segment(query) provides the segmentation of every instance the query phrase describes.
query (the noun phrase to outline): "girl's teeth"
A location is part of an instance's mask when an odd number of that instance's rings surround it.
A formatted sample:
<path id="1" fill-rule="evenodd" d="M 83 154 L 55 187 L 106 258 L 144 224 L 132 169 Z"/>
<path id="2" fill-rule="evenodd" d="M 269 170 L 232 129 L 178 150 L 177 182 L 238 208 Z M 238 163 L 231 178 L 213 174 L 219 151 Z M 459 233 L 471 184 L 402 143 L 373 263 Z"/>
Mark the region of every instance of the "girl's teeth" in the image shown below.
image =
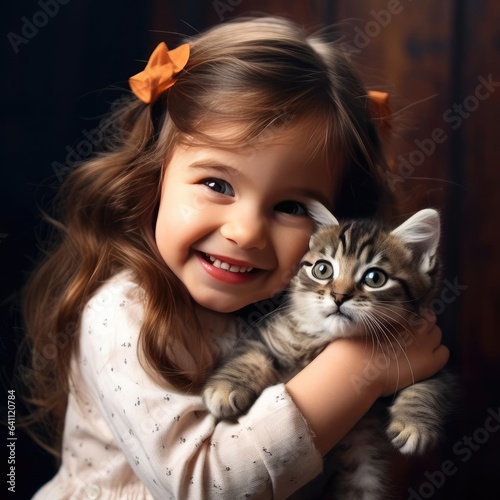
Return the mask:
<path id="1" fill-rule="evenodd" d="M 218 259 L 217 259 L 210 255 L 206 254 L 209 259 L 212 263 L 214 267 L 222 269 L 228 271 L 236 273 L 240 272 L 241 273 L 248 272 L 252 270 L 254 268 L 250 267 L 248 268 L 244 267 L 240 267 L 235 265 L 231 265 L 225 262 L 223 262 Z"/>

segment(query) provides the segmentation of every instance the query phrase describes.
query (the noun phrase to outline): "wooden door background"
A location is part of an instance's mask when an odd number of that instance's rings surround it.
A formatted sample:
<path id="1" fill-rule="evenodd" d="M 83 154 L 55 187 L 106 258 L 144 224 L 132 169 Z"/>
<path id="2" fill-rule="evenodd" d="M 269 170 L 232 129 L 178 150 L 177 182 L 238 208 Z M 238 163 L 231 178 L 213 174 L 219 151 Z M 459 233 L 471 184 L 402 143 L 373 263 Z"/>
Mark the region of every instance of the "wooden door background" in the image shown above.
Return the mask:
<path id="1" fill-rule="evenodd" d="M 396 131 L 391 146 L 394 174 L 387 182 L 396 188 L 405 214 L 430 206 L 440 209 L 443 220 L 443 256 L 445 264 L 443 287 L 435 309 L 452 355 L 450 365 L 461 377 L 463 390 L 458 407 L 448 426 L 447 436 L 437 450 L 419 459 L 393 459 L 394 498 L 490 499 L 500 492 L 500 265 L 500 200 L 499 131 L 500 99 L 500 4 L 491 0 L 311 0 L 228 0 L 175 2 L 156 0 L 133 6 L 123 2 L 74 1 L 60 7 L 60 11 L 34 40 L 7 49 L 7 62 L 13 69 L 10 88 L 13 104 L 1 120 L 13 138 L 8 147 L 13 168 L 4 170 L 7 184 L 23 196 L 6 195 L 5 200 L 15 213 L 4 214 L 0 228 L 2 260 L 11 263 L 8 271 L 6 327 L 7 353 L 22 330 L 9 300 L 15 297 L 33 252 L 36 221 L 33 185 L 57 171 L 53 159 L 68 157 L 67 144 L 77 145 L 83 129 L 90 130 L 97 116 L 82 111 L 81 102 L 89 103 L 88 92 L 94 96 L 111 82 L 126 89 L 126 78 L 140 69 L 137 60 L 144 60 L 158 41 L 176 39 L 174 33 L 191 34 L 235 16 L 255 12 L 285 15 L 312 28 L 335 24 L 339 33 L 350 39 L 350 49 L 370 87 L 390 90 Z M 24 440 L 20 445 L 20 462 L 27 471 L 38 470 L 32 489 L 50 477 L 54 469 L 40 465 L 42 453 Z M 12 11 L 7 32 L 20 29 L 22 17 L 40 10 L 35 2 L 22 2 Z M 38 150 L 38 156 L 25 152 L 23 139 Z M 65 43 L 50 44 L 49 31 Z M 33 87 L 29 77 L 43 81 Z M 45 162 L 39 162 L 40 150 Z M 32 164 L 41 163 L 36 171 Z"/>

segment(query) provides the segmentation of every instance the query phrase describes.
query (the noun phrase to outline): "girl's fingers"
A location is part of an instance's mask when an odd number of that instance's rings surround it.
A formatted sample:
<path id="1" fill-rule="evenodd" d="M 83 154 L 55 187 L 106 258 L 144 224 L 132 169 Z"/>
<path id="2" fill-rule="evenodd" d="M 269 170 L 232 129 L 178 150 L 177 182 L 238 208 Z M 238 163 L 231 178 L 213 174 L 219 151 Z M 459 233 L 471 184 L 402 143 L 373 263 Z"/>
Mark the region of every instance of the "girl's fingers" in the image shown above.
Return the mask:
<path id="1" fill-rule="evenodd" d="M 432 325 L 435 325 L 437 321 L 437 317 L 436 316 L 432 311 L 426 310 L 423 316 L 426 322 Z"/>

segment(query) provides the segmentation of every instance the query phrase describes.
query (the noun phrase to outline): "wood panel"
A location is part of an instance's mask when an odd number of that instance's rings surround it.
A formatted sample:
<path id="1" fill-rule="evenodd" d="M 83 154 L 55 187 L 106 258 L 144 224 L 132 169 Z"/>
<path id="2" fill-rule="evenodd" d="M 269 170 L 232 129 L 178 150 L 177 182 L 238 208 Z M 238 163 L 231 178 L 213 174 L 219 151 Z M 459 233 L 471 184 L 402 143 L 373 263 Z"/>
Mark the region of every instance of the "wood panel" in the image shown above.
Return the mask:
<path id="1" fill-rule="evenodd" d="M 462 261 L 465 269 L 466 283 L 477 293 L 467 294 L 468 307 L 464 308 L 462 316 L 464 323 L 464 351 L 469 353 L 464 359 L 466 370 L 475 372 L 476 365 L 481 371 L 496 372 L 496 380 L 500 375 L 498 368 L 500 361 L 500 347 L 499 336 L 494 332 L 498 329 L 500 301 L 500 267 L 497 253 L 499 236 L 497 216 L 500 212 L 500 198 L 497 191 L 500 184 L 498 114 L 500 107 L 500 7 L 493 2 L 481 1 L 473 4 L 468 2 L 465 14 L 465 27 L 463 85 L 462 99 L 458 103 L 462 109 L 461 124 L 464 140 L 462 149 L 466 168 L 464 173 L 468 191 L 463 201 L 464 207 L 462 225 L 465 242 Z M 482 364 L 478 364 L 478 354 L 481 354 Z"/>
<path id="2" fill-rule="evenodd" d="M 471 455 L 461 455 L 460 467 L 464 474 L 457 475 L 455 492 L 472 496 L 477 490 L 478 484 L 484 483 L 491 498 L 496 497 L 500 488 L 500 432 L 485 429 L 492 414 L 500 414 L 500 336 L 498 332 L 500 321 L 500 267 L 499 263 L 500 237 L 498 228 L 500 173 L 499 167 L 500 137 L 498 130 L 498 118 L 500 110 L 500 5 L 493 1 L 463 2 L 462 61 L 459 90 L 455 104 L 461 120 L 455 122 L 460 138 L 458 154 L 464 159 L 461 171 L 467 189 L 457 201 L 460 210 L 456 217 L 463 244 L 459 255 L 464 284 L 469 288 L 464 292 L 460 316 L 460 350 L 464 380 L 466 384 L 464 412 L 459 427 L 459 436 L 470 436 L 473 440 L 467 445 Z"/>

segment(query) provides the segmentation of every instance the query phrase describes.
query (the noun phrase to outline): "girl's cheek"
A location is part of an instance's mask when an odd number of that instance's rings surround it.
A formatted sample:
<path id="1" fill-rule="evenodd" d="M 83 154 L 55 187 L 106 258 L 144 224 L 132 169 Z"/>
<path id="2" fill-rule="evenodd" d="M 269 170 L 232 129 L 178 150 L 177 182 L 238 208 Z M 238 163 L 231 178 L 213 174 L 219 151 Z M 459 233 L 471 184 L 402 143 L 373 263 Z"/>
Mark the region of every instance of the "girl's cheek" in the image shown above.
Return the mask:
<path id="1" fill-rule="evenodd" d="M 185 223 L 189 223 L 198 218 L 209 206 L 209 201 L 206 196 L 198 193 L 194 193 L 185 198 L 177 204 L 178 214 L 181 221 Z"/>
<path id="2" fill-rule="evenodd" d="M 282 284 L 281 289 L 280 291 L 287 287 L 291 280 L 294 276 L 296 271 L 296 266 L 292 266 L 294 267 L 291 267 L 282 274 L 281 279 Z"/>
<path id="3" fill-rule="evenodd" d="M 310 229 L 306 227 L 303 231 L 297 232 L 289 239 L 283 239 L 283 245 L 282 249 L 284 258 L 283 261 L 287 263 L 284 271 L 282 274 L 282 281 L 286 286 L 295 274 L 297 269 L 297 266 L 300 262 L 308 250 L 309 246 L 310 237 L 312 233 L 312 223 Z"/>
<path id="4" fill-rule="evenodd" d="M 292 243 L 294 250 L 294 256 L 296 260 L 296 264 L 298 264 L 309 248 L 309 244 L 311 236 L 313 232 L 314 226 L 312 222 L 310 222 L 295 236 L 294 240 L 294 244 Z"/>
<path id="5" fill-rule="evenodd" d="M 200 192 L 201 188 L 200 189 L 195 191 L 192 196 L 191 201 L 194 210 L 202 211 L 203 209 L 207 208 L 210 202 L 209 201 L 207 195 Z"/>

